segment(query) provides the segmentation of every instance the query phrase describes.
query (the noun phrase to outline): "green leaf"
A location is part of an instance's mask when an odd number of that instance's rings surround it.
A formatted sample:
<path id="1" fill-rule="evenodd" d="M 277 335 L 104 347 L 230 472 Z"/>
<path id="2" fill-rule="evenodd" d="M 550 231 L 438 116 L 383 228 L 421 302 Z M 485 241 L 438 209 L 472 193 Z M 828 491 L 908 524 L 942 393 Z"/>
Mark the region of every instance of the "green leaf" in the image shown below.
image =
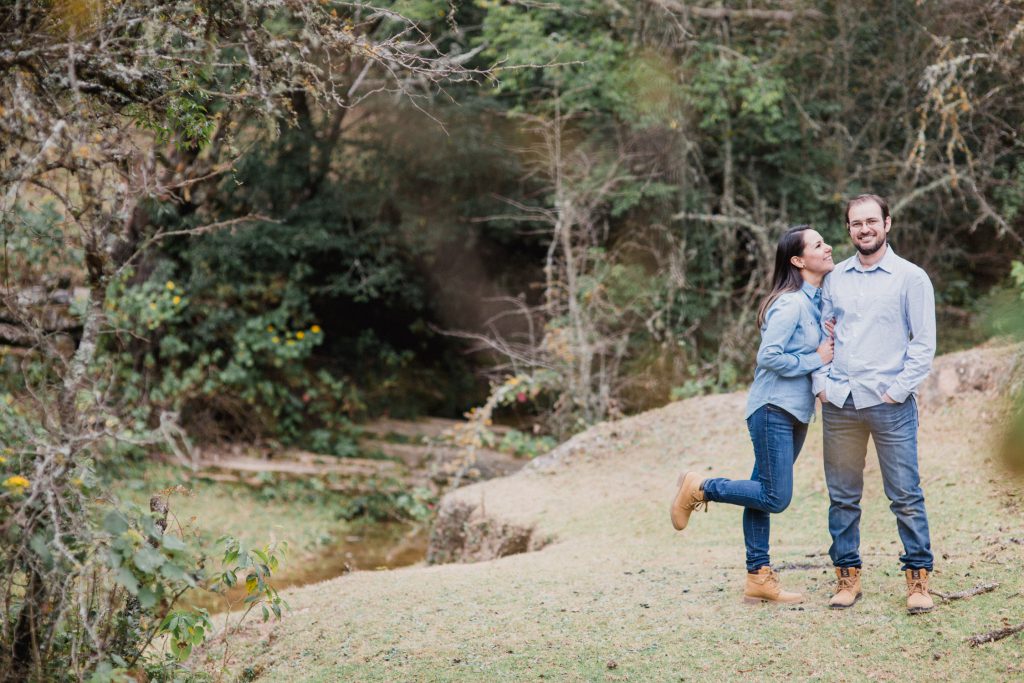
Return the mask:
<path id="1" fill-rule="evenodd" d="M 172 551 L 182 551 L 187 550 L 187 545 L 179 538 L 170 534 L 165 534 L 162 538 L 162 546 L 166 549 Z"/>
<path id="2" fill-rule="evenodd" d="M 177 611 L 173 611 L 168 614 L 161 623 L 158 628 L 158 632 L 173 632 L 177 625 L 180 619 L 180 613 Z"/>
<path id="3" fill-rule="evenodd" d="M 161 575 L 168 579 L 176 581 L 184 581 L 188 580 L 187 574 L 183 568 L 171 562 L 165 562 L 160 568 Z"/>
<path id="4" fill-rule="evenodd" d="M 179 661 L 183 661 L 188 658 L 192 650 L 192 644 L 185 640 L 175 640 L 172 644 L 172 650 L 175 656 Z"/>
<path id="5" fill-rule="evenodd" d="M 157 596 L 155 592 L 148 587 L 144 586 L 139 590 L 137 595 L 141 606 L 144 609 L 151 609 L 157 604 Z"/>
<path id="6" fill-rule="evenodd" d="M 47 540 L 43 534 L 40 533 L 33 536 L 29 544 L 31 548 L 43 561 L 47 565 L 52 564 L 52 554 L 49 548 Z"/>
<path id="7" fill-rule="evenodd" d="M 139 591 L 139 585 L 137 580 L 128 567 L 122 566 L 118 571 L 116 577 L 116 581 L 133 595 L 137 595 Z"/>
<path id="8" fill-rule="evenodd" d="M 141 571 L 148 574 L 154 573 L 165 561 L 165 557 L 156 549 L 148 546 L 144 546 L 135 552 L 133 556 L 133 561 L 136 567 Z"/>
<path id="9" fill-rule="evenodd" d="M 128 522 L 122 514 L 116 510 L 112 510 L 104 517 L 103 526 L 104 530 L 114 536 L 118 536 L 129 528 Z"/>

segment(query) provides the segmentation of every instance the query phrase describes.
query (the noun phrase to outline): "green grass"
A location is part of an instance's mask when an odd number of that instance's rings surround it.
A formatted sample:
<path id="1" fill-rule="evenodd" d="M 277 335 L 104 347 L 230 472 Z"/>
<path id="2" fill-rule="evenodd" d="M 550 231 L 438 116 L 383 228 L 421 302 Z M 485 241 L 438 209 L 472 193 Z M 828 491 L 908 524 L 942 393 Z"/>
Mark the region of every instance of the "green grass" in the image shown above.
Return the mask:
<path id="1" fill-rule="evenodd" d="M 168 499 L 170 510 L 170 529 L 187 528 L 197 531 L 205 542 L 211 542 L 222 535 L 231 534 L 253 544 L 264 544 L 277 541 L 286 541 L 291 549 L 299 554 L 312 553 L 345 532 L 347 523 L 339 518 L 339 513 L 346 501 L 342 496 L 320 491 L 296 482 L 269 483 L 262 490 L 247 486 L 219 483 L 201 478 L 192 478 L 187 470 L 173 465 L 149 464 L 137 471 L 135 477 L 119 488 L 120 495 L 147 508 L 150 496 L 158 492 L 172 491 Z"/>
<path id="2" fill-rule="evenodd" d="M 834 580 L 828 557 L 827 500 L 821 466 L 821 424 L 815 422 L 796 469 L 796 494 L 789 510 L 773 518 L 772 548 L 774 565 L 804 567 L 782 571 L 784 586 L 804 592 L 809 600 L 799 608 L 751 607 L 741 603 L 744 572 L 740 509 L 720 504 L 695 515 L 685 533 L 673 532 L 666 515 L 677 472 L 684 467 L 733 478 L 746 475 L 753 461 L 742 415 L 743 394 L 712 396 L 681 402 L 617 423 L 600 425 L 573 442 L 577 453 L 549 473 L 529 472 L 461 489 L 454 496 L 481 506 L 494 518 L 532 526 L 555 541 L 541 551 L 480 563 L 361 572 L 286 593 L 293 609 L 281 623 L 251 624 L 232 636 L 232 671 L 268 681 L 509 681 L 532 680 L 585 681 L 773 680 L 795 678 L 818 681 L 913 680 L 1001 681 L 1024 678 L 1022 634 L 975 649 L 967 646 L 966 637 L 1024 619 L 1024 546 L 1009 539 L 1024 539 L 1022 481 L 1009 482 L 991 454 L 1002 412 L 987 394 L 976 393 L 922 412 L 921 467 L 937 561 L 932 587 L 948 593 L 995 580 L 1001 584 L 995 592 L 938 606 L 931 615 L 907 616 L 895 522 L 882 491 L 877 462 L 869 454 L 862 526 L 865 598 L 853 609 L 837 613 L 825 607 Z M 220 649 L 211 648 L 203 665 L 216 671 Z"/>
<path id="3" fill-rule="evenodd" d="M 220 554 L 215 541 L 223 535 L 234 535 L 251 547 L 287 543 L 283 563 L 274 578 L 274 585 L 279 588 L 301 585 L 339 576 L 350 568 L 406 565 L 423 557 L 426 543 L 426 529 L 422 523 L 410 522 L 375 523 L 359 518 L 350 520 L 343 518 L 351 501 L 350 497 L 317 488 L 315 484 L 292 481 L 269 481 L 260 490 L 246 485 L 217 483 L 204 478 L 192 478 L 186 470 L 170 465 L 147 463 L 136 468 L 132 476 L 122 476 L 118 489 L 121 496 L 146 508 L 150 497 L 157 492 L 167 495 L 170 509 L 168 530 L 193 540 L 212 559 L 215 567 Z M 211 592 L 191 591 L 184 596 L 181 606 L 205 607 L 213 611 L 224 611 L 244 597 L 244 584 L 227 593 L 229 600 Z"/>

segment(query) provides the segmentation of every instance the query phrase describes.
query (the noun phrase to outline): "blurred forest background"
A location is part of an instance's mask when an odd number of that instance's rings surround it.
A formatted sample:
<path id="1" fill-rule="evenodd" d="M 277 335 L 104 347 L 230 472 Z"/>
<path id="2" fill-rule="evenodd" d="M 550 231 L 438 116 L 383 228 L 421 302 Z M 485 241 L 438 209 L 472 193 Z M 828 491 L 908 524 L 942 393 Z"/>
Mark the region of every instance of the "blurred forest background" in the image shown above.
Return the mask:
<path id="1" fill-rule="evenodd" d="M 434 1 L 288 3 L 254 0 L 164 3 L 0 2 L 0 115 L 4 308 L 0 310 L 0 414 L 3 532 L 23 565 L 7 564 L 5 656 L 27 667 L 27 622 L 38 618 L 34 635 L 65 621 L 20 608 L 45 592 L 44 575 L 81 572 L 84 557 L 59 546 L 61 519 L 87 525 L 106 464 L 144 461 L 154 452 L 187 454 L 192 445 L 267 443 L 345 458 L 360 456 L 360 424 L 381 418 L 470 417 L 475 430 L 458 444 L 487 445 L 493 422 L 515 427 L 512 450 L 531 455 L 599 421 L 644 410 L 680 398 L 741 387 L 753 374 L 757 302 L 765 292 L 777 237 L 791 224 L 811 223 L 843 257 L 851 254 L 841 212 L 847 198 L 865 191 L 885 195 L 893 208 L 893 248 L 928 271 L 936 288 L 940 352 L 976 344 L 994 333 L 1011 332 L 1024 295 L 1024 4 L 1007 0 L 684 2 L 680 0 Z M 189 581 L 173 546 L 141 561 L 109 560 L 127 596 L 144 591 L 143 609 L 172 604 L 160 581 Z M 104 662 L 133 667 L 125 617 L 111 633 L 85 632 L 76 671 Z M 113 511 L 95 531 L 117 537 L 132 525 L 153 536 L 152 523 Z"/>

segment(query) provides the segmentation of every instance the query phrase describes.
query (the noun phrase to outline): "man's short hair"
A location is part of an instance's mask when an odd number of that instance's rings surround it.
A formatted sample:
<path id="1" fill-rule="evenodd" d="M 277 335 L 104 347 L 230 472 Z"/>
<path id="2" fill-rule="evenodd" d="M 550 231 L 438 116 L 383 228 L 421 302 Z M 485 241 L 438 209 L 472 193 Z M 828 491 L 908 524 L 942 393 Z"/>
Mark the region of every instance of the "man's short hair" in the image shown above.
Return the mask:
<path id="1" fill-rule="evenodd" d="M 852 207 L 867 201 L 872 201 L 878 205 L 882 212 L 883 221 L 891 216 L 888 204 L 885 199 L 878 195 L 874 194 L 861 194 L 849 200 L 846 206 L 845 213 L 845 223 L 849 226 L 849 213 Z"/>

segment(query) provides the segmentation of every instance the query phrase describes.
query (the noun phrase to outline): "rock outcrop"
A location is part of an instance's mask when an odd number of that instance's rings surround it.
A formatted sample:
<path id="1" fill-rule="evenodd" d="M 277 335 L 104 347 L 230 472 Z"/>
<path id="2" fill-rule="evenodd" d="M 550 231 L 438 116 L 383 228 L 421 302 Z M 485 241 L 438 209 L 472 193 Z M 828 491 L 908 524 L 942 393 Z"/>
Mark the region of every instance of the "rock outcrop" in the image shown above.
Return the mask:
<path id="1" fill-rule="evenodd" d="M 532 527 L 524 527 L 499 520 L 486 513 L 483 503 L 475 504 L 447 497 L 440 510 L 432 531 L 427 554 L 427 563 L 434 564 L 483 561 L 538 549 L 547 543 L 536 536 Z"/>

